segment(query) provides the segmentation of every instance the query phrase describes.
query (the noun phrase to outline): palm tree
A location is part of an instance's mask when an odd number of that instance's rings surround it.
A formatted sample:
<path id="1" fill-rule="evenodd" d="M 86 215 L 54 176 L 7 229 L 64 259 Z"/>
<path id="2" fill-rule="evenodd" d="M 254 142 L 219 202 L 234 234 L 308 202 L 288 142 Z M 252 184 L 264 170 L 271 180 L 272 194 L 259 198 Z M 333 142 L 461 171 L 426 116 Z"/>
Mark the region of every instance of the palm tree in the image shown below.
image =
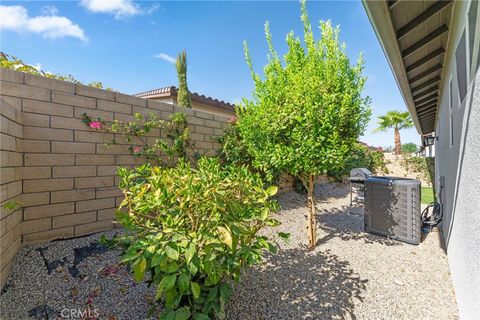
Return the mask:
<path id="1" fill-rule="evenodd" d="M 178 77 L 179 86 L 177 96 L 177 102 L 179 106 L 186 107 L 191 107 L 191 101 L 187 83 L 187 61 L 186 52 L 184 49 L 178 56 L 176 62 L 176 66 Z"/>
<path id="2" fill-rule="evenodd" d="M 373 131 L 375 132 L 386 131 L 391 128 L 394 128 L 395 146 L 394 150 L 394 154 L 398 155 L 401 154 L 401 147 L 400 130 L 413 127 L 413 122 L 409 112 L 402 112 L 394 110 L 393 111 L 389 111 L 384 115 L 378 117 L 379 121 L 379 127 Z"/>

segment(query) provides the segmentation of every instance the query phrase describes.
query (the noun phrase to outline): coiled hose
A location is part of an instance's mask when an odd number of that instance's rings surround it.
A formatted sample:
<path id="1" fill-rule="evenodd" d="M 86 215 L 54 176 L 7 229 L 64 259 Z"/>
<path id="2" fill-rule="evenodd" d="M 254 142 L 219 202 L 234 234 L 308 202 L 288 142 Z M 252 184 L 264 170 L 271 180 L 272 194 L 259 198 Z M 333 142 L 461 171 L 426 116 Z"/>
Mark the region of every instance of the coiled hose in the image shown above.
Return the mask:
<path id="1" fill-rule="evenodd" d="M 429 233 L 431 230 L 433 228 L 442 222 L 443 216 L 443 215 L 440 204 L 437 202 L 431 202 L 423 211 L 421 217 L 421 229 L 422 233 Z"/>

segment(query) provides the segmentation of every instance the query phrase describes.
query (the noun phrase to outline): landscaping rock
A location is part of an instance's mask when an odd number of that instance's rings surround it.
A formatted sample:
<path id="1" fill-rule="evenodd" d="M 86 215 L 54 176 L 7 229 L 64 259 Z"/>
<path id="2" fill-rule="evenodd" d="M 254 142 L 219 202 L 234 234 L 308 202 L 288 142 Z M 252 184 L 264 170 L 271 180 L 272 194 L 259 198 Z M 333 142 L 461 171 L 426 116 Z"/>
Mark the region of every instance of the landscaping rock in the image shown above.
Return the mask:
<path id="1" fill-rule="evenodd" d="M 283 223 L 278 228 L 262 230 L 263 234 L 276 238 L 280 249 L 277 254 L 267 254 L 264 263 L 245 272 L 239 284 L 235 285 L 233 297 L 227 305 L 227 319 L 251 320 L 264 319 L 440 319 L 457 319 L 458 315 L 446 255 L 441 245 L 439 232 L 431 232 L 420 245 L 414 246 L 363 232 L 363 215 L 361 209 L 355 209 L 355 214 L 350 214 L 348 189 L 340 184 L 322 184 L 317 187 L 318 245 L 313 251 L 307 249 L 306 214 L 306 196 L 290 191 L 277 196 L 282 209 L 276 216 Z M 1 319 L 57 319 L 64 310 L 64 315 L 87 310 L 98 319 L 121 320 L 145 320 L 156 290 L 144 283 L 136 283 L 127 267 L 119 263 L 122 252 L 101 246 L 97 241 L 102 234 L 112 237 L 113 231 L 84 237 L 24 247 L 18 254 L 11 274 L 0 296 Z M 290 240 L 286 243 L 277 236 L 278 232 L 291 233 Z M 158 319 L 158 312 L 152 317 Z"/>

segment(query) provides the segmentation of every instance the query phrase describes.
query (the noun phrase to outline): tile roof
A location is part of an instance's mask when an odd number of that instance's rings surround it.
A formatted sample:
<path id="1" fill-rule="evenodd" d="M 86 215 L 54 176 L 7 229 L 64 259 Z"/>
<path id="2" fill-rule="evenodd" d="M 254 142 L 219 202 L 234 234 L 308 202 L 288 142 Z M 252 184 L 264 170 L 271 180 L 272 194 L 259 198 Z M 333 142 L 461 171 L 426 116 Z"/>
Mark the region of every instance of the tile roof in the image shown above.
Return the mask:
<path id="1" fill-rule="evenodd" d="M 193 92 L 190 93 L 191 100 L 197 102 L 209 105 L 227 111 L 234 112 L 235 105 L 227 102 L 210 97 Z M 167 86 L 135 94 L 134 96 L 145 98 L 168 97 L 175 96 L 176 98 L 178 89 L 174 86 Z"/>

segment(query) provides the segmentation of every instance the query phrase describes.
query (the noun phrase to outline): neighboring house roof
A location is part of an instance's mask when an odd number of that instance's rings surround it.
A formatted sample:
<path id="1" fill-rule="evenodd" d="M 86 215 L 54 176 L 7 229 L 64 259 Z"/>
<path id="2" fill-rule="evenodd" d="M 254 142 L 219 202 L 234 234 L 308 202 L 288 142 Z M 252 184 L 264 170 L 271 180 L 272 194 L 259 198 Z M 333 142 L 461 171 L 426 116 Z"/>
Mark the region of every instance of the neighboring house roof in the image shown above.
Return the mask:
<path id="1" fill-rule="evenodd" d="M 383 148 L 381 147 L 377 147 L 369 145 L 367 143 L 360 141 L 358 141 L 358 143 L 366 147 L 371 150 L 376 151 L 383 151 Z"/>
<path id="2" fill-rule="evenodd" d="M 452 14 L 452 0 L 429 2 L 431 1 L 363 0 L 364 6 L 384 51 L 399 87 L 419 133 L 426 134 L 434 131 L 439 103 L 441 84 L 447 79 L 442 79 L 444 62 L 446 54 Z"/>
<path id="3" fill-rule="evenodd" d="M 235 107 L 233 104 L 220 100 L 210 97 L 193 92 L 190 92 L 190 96 L 192 101 L 208 105 L 230 112 L 235 112 Z M 168 97 L 174 97 L 176 98 L 178 90 L 175 86 L 170 86 L 166 87 L 163 87 L 139 93 L 134 95 L 134 96 L 151 99 L 157 98 Z"/>

